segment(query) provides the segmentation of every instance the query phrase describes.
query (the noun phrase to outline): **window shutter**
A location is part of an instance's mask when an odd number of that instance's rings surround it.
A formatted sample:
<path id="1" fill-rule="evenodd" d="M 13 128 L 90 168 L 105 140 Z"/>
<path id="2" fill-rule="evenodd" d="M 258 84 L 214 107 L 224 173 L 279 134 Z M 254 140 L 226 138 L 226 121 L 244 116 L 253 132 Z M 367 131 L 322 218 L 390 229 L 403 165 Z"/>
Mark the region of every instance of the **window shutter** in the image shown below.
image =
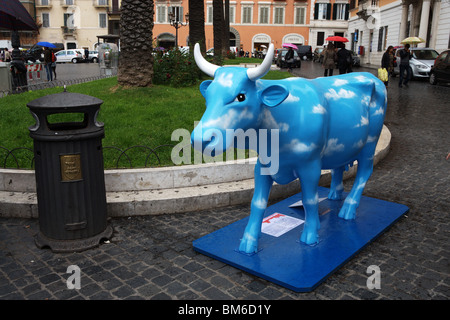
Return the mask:
<path id="1" fill-rule="evenodd" d="M 326 19 L 329 20 L 331 19 L 331 3 L 328 3 L 327 6 Z"/>
<path id="2" fill-rule="evenodd" d="M 345 9 L 345 20 L 348 20 L 349 18 L 349 4 L 346 4 Z"/>
<path id="3" fill-rule="evenodd" d="M 335 20 L 336 20 L 337 16 L 337 5 L 335 2 L 333 5 L 333 10 L 332 19 Z"/>
<path id="4" fill-rule="evenodd" d="M 317 3 L 315 3 L 314 14 L 314 19 L 317 20 L 318 18 L 319 8 L 319 4 Z"/>

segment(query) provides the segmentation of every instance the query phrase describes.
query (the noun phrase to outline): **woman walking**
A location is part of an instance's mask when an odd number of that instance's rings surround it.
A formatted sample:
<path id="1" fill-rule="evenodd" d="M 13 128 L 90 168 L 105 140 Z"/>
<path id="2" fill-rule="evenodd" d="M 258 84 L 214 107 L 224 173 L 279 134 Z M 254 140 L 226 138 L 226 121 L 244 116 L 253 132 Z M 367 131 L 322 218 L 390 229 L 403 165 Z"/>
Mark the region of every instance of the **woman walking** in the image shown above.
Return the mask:
<path id="1" fill-rule="evenodd" d="M 325 77 L 329 76 L 333 76 L 333 71 L 336 66 L 336 54 L 334 46 L 331 42 L 330 44 L 328 44 L 326 51 L 325 49 L 324 57 L 322 65 L 324 69 L 325 69 L 324 74 Z"/>
<path id="2" fill-rule="evenodd" d="M 381 66 L 381 68 L 385 68 L 387 70 L 388 74 L 388 80 L 385 82 L 384 83 L 386 87 L 388 86 L 389 78 L 392 74 L 394 70 L 394 61 L 393 46 L 389 46 L 385 52 L 382 57 Z"/>

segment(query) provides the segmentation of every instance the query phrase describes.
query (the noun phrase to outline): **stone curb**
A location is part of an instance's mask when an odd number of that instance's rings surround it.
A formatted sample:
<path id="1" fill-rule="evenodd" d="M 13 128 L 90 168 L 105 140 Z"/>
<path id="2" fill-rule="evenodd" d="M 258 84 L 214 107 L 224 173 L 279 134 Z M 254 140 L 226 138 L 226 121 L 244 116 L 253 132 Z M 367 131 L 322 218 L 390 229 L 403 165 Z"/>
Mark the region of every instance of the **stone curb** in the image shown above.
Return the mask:
<path id="1" fill-rule="evenodd" d="M 219 207 L 243 204 L 250 204 L 254 188 L 253 173 L 256 158 L 237 160 L 230 163 L 220 163 L 159 168 L 109 170 L 105 170 L 105 184 L 107 192 L 107 209 L 109 217 L 124 217 L 138 215 L 150 215 L 179 213 L 203 210 Z M 37 200 L 35 189 L 35 179 L 33 170 L 0 169 L 0 217 L 33 218 L 38 218 Z M 374 160 L 375 165 L 389 153 L 391 135 L 388 128 L 384 126 L 378 143 Z M 300 184 L 297 180 L 287 185 L 274 184 L 271 193 L 271 200 L 289 196 L 299 192 Z M 330 170 L 322 170 L 320 185 L 328 185 L 331 180 Z M 345 172 L 344 179 L 352 178 L 356 173 L 356 164 L 349 171 Z"/>

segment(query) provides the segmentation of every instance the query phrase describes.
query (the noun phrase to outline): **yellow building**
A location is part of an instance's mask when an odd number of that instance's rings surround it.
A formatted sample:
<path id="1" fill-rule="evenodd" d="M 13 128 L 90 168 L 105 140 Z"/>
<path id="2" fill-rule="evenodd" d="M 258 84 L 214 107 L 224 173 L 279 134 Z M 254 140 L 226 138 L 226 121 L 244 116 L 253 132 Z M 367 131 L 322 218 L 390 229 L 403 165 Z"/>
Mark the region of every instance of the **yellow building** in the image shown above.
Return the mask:
<path id="1" fill-rule="evenodd" d="M 230 45 L 250 52 L 272 42 L 276 47 L 281 47 L 282 43 L 287 42 L 303 45 L 320 46 L 325 43 L 325 37 L 332 35 L 347 35 L 348 17 L 348 0 L 230 0 Z M 94 50 L 98 42 L 97 36 L 111 34 L 119 35 L 120 0 L 35 0 L 37 20 L 40 26 L 40 40 L 63 43 L 65 48 L 86 47 Z M 176 29 L 170 24 L 169 13 L 174 12 L 181 22 L 185 23 L 185 15 L 188 11 L 188 0 L 154 0 L 154 22 L 153 37 L 157 38 L 161 46 L 170 47 L 175 46 Z M 212 0 L 204 0 L 205 6 L 205 28 L 207 49 L 213 47 Z M 178 46 L 188 46 L 189 27 L 185 26 L 178 29 Z"/>

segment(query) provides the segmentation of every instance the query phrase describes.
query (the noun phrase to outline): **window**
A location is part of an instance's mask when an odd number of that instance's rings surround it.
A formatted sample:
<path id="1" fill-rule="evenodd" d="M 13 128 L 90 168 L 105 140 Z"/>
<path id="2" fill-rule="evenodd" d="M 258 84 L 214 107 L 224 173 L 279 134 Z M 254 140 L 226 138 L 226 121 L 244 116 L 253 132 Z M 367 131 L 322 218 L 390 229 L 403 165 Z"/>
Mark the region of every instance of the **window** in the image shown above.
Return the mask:
<path id="1" fill-rule="evenodd" d="M 274 8 L 274 24 L 284 24 L 284 8 L 279 7 L 277 8 L 278 7 Z"/>
<path id="2" fill-rule="evenodd" d="M 317 20 L 330 20 L 331 16 L 331 4 L 329 3 L 316 3 L 315 6 L 314 15 L 314 19 Z"/>
<path id="3" fill-rule="evenodd" d="M 102 28 L 106 28 L 107 26 L 107 18 L 106 13 L 99 13 L 99 27 Z"/>
<path id="4" fill-rule="evenodd" d="M 325 32 L 318 32 L 317 35 L 317 46 L 322 46 L 324 43 L 325 36 Z"/>
<path id="5" fill-rule="evenodd" d="M 108 5 L 108 0 L 98 0 L 98 5 Z"/>
<path id="6" fill-rule="evenodd" d="M 244 23 L 248 24 L 252 23 L 252 7 L 242 7 L 242 19 L 241 21 L 244 25 Z"/>
<path id="7" fill-rule="evenodd" d="M 42 13 L 42 26 L 46 28 L 50 27 L 49 18 L 49 13 Z"/>
<path id="8" fill-rule="evenodd" d="M 208 5 L 207 8 L 207 20 L 206 22 L 210 24 L 214 23 L 213 22 L 213 7 L 210 5 Z"/>
<path id="9" fill-rule="evenodd" d="M 174 7 L 169 7 L 168 12 L 168 13 L 172 13 L 171 12 L 175 15 L 175 20 L 181 22 L 185 21 L 184 20 L 183 11 L 183 7 L 177 6 L 172 6 Z"/>
<path id="10" fill-rule="evenodd" d="M 259 23 L 262 24 L 268 24 L 269 22 L 269 12 L 270 8 L 268 7 L 260 7 L 259 12 L 260 13 L 259 18 Z"/>
<path id="11" fill-rule="evenodd" d="M 230 24 L 233 23 L 234 25 L 235 21 L 235 7 L 230 5 L 229 10 L 229 20 Z"/>
<path id="12" fill-rule="evenodd" d="M 295 7 L 295 12 L 294 23 L 297 24 L 305 24 L 306 8 L 304 7 L 297 7 L 296 9 Z"/>
<path id="13" fill-rule="evenodd" d="M 74 5 L 74 0 L 65 0 L 64 3 L 65 1 L 65 5 Z"/>
<path id="14" fill-rule="evenodd" d="M 70 30 L 74 28 L 74 23 L 73 14 L 71 13 L 64 13 L 64 18 L 63 16 L 64 23 L 64 27 L 65 25 L 66 29 Z"/>
<path id="15" fill-rule="evenodd" d="M 347 4 L 335 3 L 333 9 L 333 20 L 348 20 L 349 16 L 349 5 Z"/>
<path id="16" fill-rule="evenodd" d="M 50 5 L 49 4 L 49 0 L 40 0 L 40 4 L 44 6 Z"/>
<path id="17" fill-rule="evenodd" d="M 166 21 L 166 7 L 164 6 L 157 6 L 157 18 L 156 16 L 157 23 L 165 23 Z"/>

